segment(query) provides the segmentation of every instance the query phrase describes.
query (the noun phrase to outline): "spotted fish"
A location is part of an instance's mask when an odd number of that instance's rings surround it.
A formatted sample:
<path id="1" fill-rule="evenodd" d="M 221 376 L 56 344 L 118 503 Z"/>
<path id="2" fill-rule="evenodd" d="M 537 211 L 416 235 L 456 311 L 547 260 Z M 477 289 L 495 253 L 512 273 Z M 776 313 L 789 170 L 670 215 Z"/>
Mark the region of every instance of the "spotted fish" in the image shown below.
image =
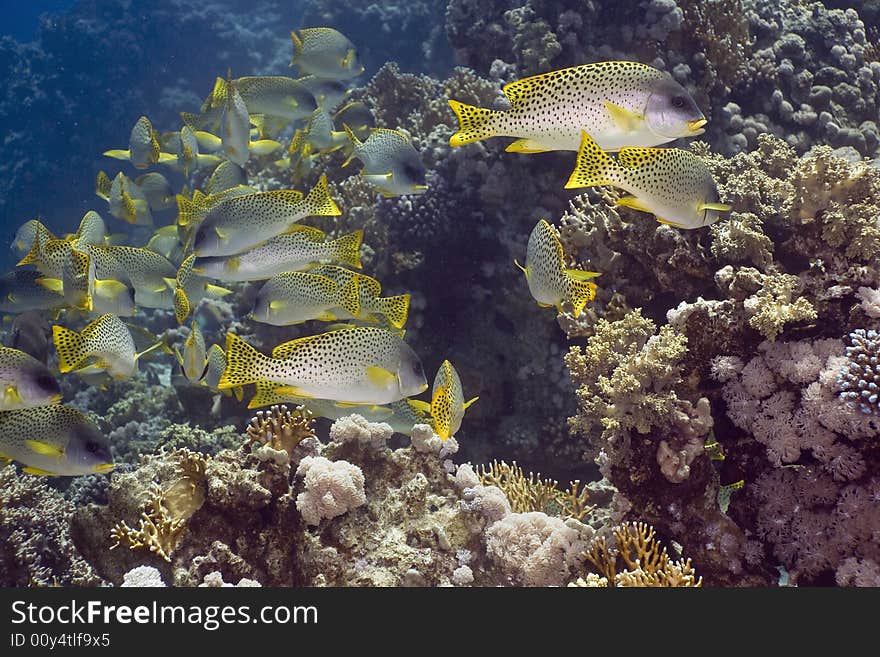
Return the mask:
<path id="1" fill-rule="evenodd" d="M 444 360 L 438 371 L 433 384 L 430 412 L 434 425 L 434 430 L 441 439 L 445 441 L 456 433 L 460 427 L 467 408 L 480 398 L 476 397 L 465 402 L 461 381 L 458 373 L 448 360 Z"/>
<path id="2" fill-rule="evenodd" d="M 422 366 L 417 356 L 395 331 L 370 327 L 352 327 L 301 338 L 280 345 L 274 349 L 271 357 L 259 352 L 232 333 L 227 334 L 227 367 L 218 385 L 221 389 L 261 382 L 280 384 L 276 392 L 297 397 L 326 399 L 357 404 L 387 404 L 419 393 L 428 388 Z"/>
<path id="3" fill-rule="evenodd" d="M 673 148 L 622 148 L 618 154 L 617 161 L 600 149 L 590 135 L 584 133 L 575 168 L 565 188 L 609 185 L 616 186 L 632 194 L 617 201 L 618 205 L 654 214 L 659 222 L 684 229 L 694 229 L 707 226 L 718 221 L 721 213 L 731 210 L 731 206 L 720 203 L 718 190 L 714 179 L 703 161 L 690 151 Z"/>
<path id="4" fill-rule="evenodd" d="M 548 222 L 542 219 L 536 225 L 529 237 L 525 267 L 516 263 L 525 274 L 530 292 L 541 307 L 556 307 L 559 312 L 570 310 L 575 317 L 579 316 L 587 302 L 595 298 L 597 286 L 588 279 L 598 276 L 598 273 L 566 268 L 562 246 L 555 232 Z"/>
<path id="5" fill-rule="evenodd" d="M 646 65 L 627 61 L 606 61 L 557 70 L 512 82 L 502 87 L 511 109 L 497 110 L 475 107 L 453 100 L 448 101 L 459 120 L 460 128 L 450 139 L 450 146 L 458 146 L 496 136 L 517 137 L 506 149 L 511 152 L 530 153 L 557 150 L 578 150 L 582 131 L 590 132 L 603 150 L 616 150 L 628 146 L 653 146 L 702 133 L 706 119 L 689 93 L 666 73 Z"/>
<path id="6" fill-rule="evenodd" d="M 255 321 L 280 326 L 296 324 L 315 319 L 323 321 L 334 321 L 341 318 L 330 310 L 339 307 L 351 316 L 357 317 L 360 313 L 358 281 L 356 276 L 343 286 L 330 278 L 308 272 L 294 272 L 279 273 L 267 280 L 258 293 L 251 316 Z"/>
<path id="7" fill-rule="evenodd" d="M 25 352 L 9 347 L 0 347 L 0 412 L 56 403 L 61 401 L 61 392 L 58 382 L 45 365 Z"/>

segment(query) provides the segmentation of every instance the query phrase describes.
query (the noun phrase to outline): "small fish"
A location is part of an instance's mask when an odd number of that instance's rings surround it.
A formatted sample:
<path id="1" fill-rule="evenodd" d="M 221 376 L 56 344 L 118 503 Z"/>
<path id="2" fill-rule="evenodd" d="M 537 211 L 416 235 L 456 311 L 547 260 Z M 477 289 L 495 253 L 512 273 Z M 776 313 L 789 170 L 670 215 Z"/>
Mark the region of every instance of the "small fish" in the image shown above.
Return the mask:
<path id="1" fill-rule="evenodd" d="M 161 152 L 159 141 L 159 136 L 146 116 L 141 116 L 135 124 L 130 133 L 129 150 L 111 150 L 104 152 L 104 155 L 116 159 L 130 161 L 135 168 L 144 169 L 155 163 L 172 161 L 176 159 L 173 155 Z"/>
<path id="2" fill-rule="evenodd" d="M 316 228 L 296 224 L 291 232 L 281 234 L 248 251 L 237 255 L 197 258 L 193 266 L 193 271 L 203 276 L 226 281 L 249 281 L 264 280 L 281 273 L 306 270 L 324 260 L 339 262 L 357 268 L 361 267 L 359 251 L 364 231 L 359 230 L 334 240 L 327 240 L 324 232 Z"/>
<path id="3" fill-rule="evenodd" d="M 458 373 L 448 360 L 444 360 L 440 367 L 434 380 L 430 410 L 435 432 L 444 441 L 456 434 L 461 425 L 465 412 L 479 397 L 465 401 L 462 385 Z"/>
<path id="4" fill-rule="evenodd" d="M 590 132 L 603 150 L 615 150 L 629 146 L 655 146 L 681 138 L 701 134 L 707 121 L 689 93 L 666 73 L 643 64 L 625 61 L 606 61 L 557 70 L 511 82 L 502 88 L 510 104 L 509 110 L 494 110 L 470 106 L 455 100 L 448 100 L 459 121 L 460 129 L 449 140 L 453 147 L 497 136 L 517 137 L 507 148 L 508 152 L 532 153 L 556 150 L 578 150 L 582 131 Z"/>
<path id="5" fill-rule="evenodd" d="M 616 186 L 632 194 L 618 200 L 615 204 L 654 214 L 660 223 L 684 229 L 702 228 L 718 221 L 721 213 L 731 210 L 731 206 L 720 203 L 718 190 L 714 179 L 703 161 L 690 151 L 673 148 L 624 148 L 619 151 L 617 161 L 600 149 L 590 135 L 584 133 L 575 168 L 566 186 L 568 188 L 608 185 Z"/>
<path id="6" fill-rule="evenodd" d="M 365 70 L 358 58 L 355 48 L 351 41 L 337 30 L 330 28 L 309 28 L 291 32 L 294 53 L 290 65 L 297 66 L 301 74 L 310 74 L 320 78 L 335 80 L 347 80 L 359 75 Z"/>
<path id="7" fill-rule="evenodd" d="M 239 186 L 243 186 L 247 184 L 247 180 L 246 175 L 243 169 L 232 161 L 225 160 L 216 167 L 209 178 L 205 186 L 205 192 L 209 197 Z"/>
<path id="8" fill-rule="evenodd" d="M 293 78 L 281 76 L 254 76 L 239 78 L 233 81 L 250 115 L 259 114 L 280 117 L 289 122 L 306 118 L 317 108 L 316 99 L 309 89 Z"/>
<path id="9" fill-rule="evenodd" d="M 202 382 L 210 389 L 221 393 L 226 396 L 234 396 L 238 402 L 242 401 L 244 395 L 244 391 L 242 387 L 236 387 L 232 389 L 227 389 L 219 390 L 218 385 L 221 377 L 226 368 L 227 363 L 226 359 L 226 355 L 222 347 L 215 343 L 208 351 L 207 360 L 207 367 Z"/>
<path id="10" fill-rule="evenodd" d="M 334 151 L 348 144 L 349 140 L 345 131 L 335 131 L 333 119 L 326 110 L 318 108 L 311 115 L 305 131 L 305 140 L 316 151 L 326 153 Z"/>
<path id="11" fill-rule="evenodd" d="M 375 118 L 372 112 L 363 102 L 358 101 L 354 101 L 346 104 L 333 114 L 333 120 L 336 125 L 345 125 L 361 140 L 368 138 L 371 130 L 376 127 L 375 122 Z"/>
<path id="12" fill-rule="evenodd" d="M 240 253 L 290 229 L 295 223 L 308 216 L 336 216 L 341 214 L 339 208 L 330 196 L 326 176 L 322 176 L 319 181 L 306 197 L 294 190 L 279 190 L 249 194 L 227 198 L 210 209 L 196 232 L 193 251 L 200 257 L 230 255 Z"/>
<path id="13" fill-rule="evenodd" d="M 354 278 L 343 288 L 332 279 L 307 272 L 290 271 L 276 275 L 267 280 L 258 293 L 250 317 L 259 322 L 280 326 L 292 325 L 314 319 L 322 321 L 335 321 L 340 318 L 331 312 L 332 308 L 341 307 L 351 316 L 357 317 L 360 313 L 358 279 Z"/>
<path id="14" fill-rule="evenodd" d="M 281 384 L 274 392 L 305 398 L 329 399 L 358 404 L 387 404 L 422 392 L 428 387 L 419 358 L 397 332 L 374 327 L 352 327 L 301 338 L 280 345 L 273 350 L 271 358 L 259 352 L 232 333 L 227 334 L 227 367 L 218 385 L 222 389 L 262 382 Z"/>
<path id="15" fill-rule="evenodd" d="M 8 347 L 0 347 L 0 411 L 6 411 L 58 403 L 61 399 L 60 385 L 45 365 L 30 355 L 17 349 Z"/>
<path id="16" fill-rule="evenodd" d="M 109 440 L 81 411 L 67 407 L 54 404 L 0 413 L 0 456 L 19 462 L 24 466 L 23 471 L 29 474 L 53 476 L 73 476 L 107 472 L 113 469 Z"/>
<path id="17" fill-rule="evenodd" d="M 349 315 L 344 308 L 334 308 L 330 310 L 330 314 L 341 319 L 358 319 L 368 321 L 379 321 L 380 316 L 396 328 L 402 328 L 405 324 L 407 319 L 410 300 L 410 295 L 406 294 L 388 297 L 381 297 L 381 284 L 375 279 L 359 272 L 355 272 L 333 265 L 323 265 L 309 271 L 310 273 L 327 277 L 334 281 L 342 288 L 350 284 L 352 279 L 357 278 L 360 308 L 358 315 Z"/>
<path id="18" fill-rule="evenodd" d="M 74 371 L 78 374 L 87 375 L 105 372 L 114 379 L 128 379 L 137 371 L 137 360 L 145 354 L 163 345 L 161 341 L 138 354 L 130 329 L 117 316 L 108 313 L 91 322 L 80 333 L 58 325 L 53 326 L 53 339 L 59 359 L 59 372 L 64 373 Z"/>
<path id="19" fill-rule="evenodd" d="M 222 151 L 225 157 L 239 166 L 243 166 L 249 160 L 250 122 L 247 108 L 232 80 L 227 80 L 224 87 L 224 101 L 220 122 L 220 135 L 222 143 Z M 222 78 L 218 78 L 218 82 L 222 82 Z"/>
<path id="20" fill-rule="evenodd" d="M 202 380 L 208 368 L 208 364 L 205 340 L 197 322 L 193 320 L 189 336 L 184 343 L 183 353 L 175 347 L 175 353 L 184 375 L 192 383 L 197 383 Z"/>
<path id="21" fill-rule="evenodd" d="M 155 172 L 150 172 L 135 179 L 134 183 L 141 191 L 151 211 L 163 210 L 175 206 L 175 194 L 168 180 L 162 174 Z"/>
<path id="22" fill-rule="evenodd" d="M 153 220 L 149 203 L 143 191 L 131 180 L 120 171 L 112 181 L 107 198 L 110 212 L 114 217 L 133 225 L 153 225 Z M 106 183 L 99 182 L 101 193 Z"/>
<path id="23" fill-rule="evenodd" d="M 0 311 L 7 313 L 22 313 L 33 310 L 61 308 L 66 304 L 64 298 L 59 290 L 48 287 L 43 284 L 45 276 L 38 271 L 16 269 L 0 277 Z"/>
<path id="24" fill-rule="evenodd" d="M 166 279 L 166 283 L 174 290 L 174 308 L 177 321 L 180 325 L 204 297 L 219 299 L 226 295 L 231 294 L 231 290 L 212 284 L 203 276 L 194 270 L 195 254 L 190 254 L 181 264 L 173 281 Z"/>
<path id="25" fill-rule="evenodd" d="M 115 280 L 129 285 L 134 288 L 136 305 L 147 308 L 162 308 L 169 309 L 173 307 L 173 289 L 166 281 L 175 279 L 177 271 L 173 264 L 161 255 L 149 249 L 139 247 L 119 246 L 87 245 L 85 249 L 95 263 L 96 277 L 101 280 Z"/>
<path id="26" fill-rule="evenodd" d="M 44 313 L 33 310 L 29 310 L 17 315 L 13 320 L 4 340 L 4 346 L 22 351 L 44 365 L 48 362 L 48 358 L 51 341 L 51 326 L 45 318 Z"/>
<path id="27" fill-rule="evenodd" d="M 57 238 L 43 223 L 36 219 L 32 219 L 24 223 L 17 231 L 11 247 L 20 254 L 25 254 L 32 249 L 35 239 L 39 236 L 43 244 Z"/>
<path id="28" fill-rule="evenodd" d="M 530 235 L 528 243 L 525 268 L 516 261 L 516 265 L 525 273 L 530 293 L 541 307 L 555 307 L 561 312 L 565 312 L 565 305 L 570 306 L 572 314 L 576 317 L 580 315 L 587 302 L 595 298 L 597 286 L 587 279 L 601 275 L 597 273 L 566 268 L 562 246 L 555 232 L 548 222 L 542 219 L 536 225 Z"/>
<path id="29" fill-rule="evenodd" d="M 84 214 L 79 225 L 77 232 L 70 237 L 70 241 L 75 249 L 81 249 L 84 245 L 93 244 L 105 244 L 108 236 L 108 232 L 106 224 L 100 214 L 94 211 L 89 211 Z"/>
<path id="30" fill-rule="evenodd" d="M 323 78 L 309 75 L 297 78 L 297 81 L 311 93 L 316 101 L 316 105 L 326 111 L 331 112 L 341 103 L 350 92 L 345 83 L 338 80 Z"/>
<path id="31" fill-rule="evenodd" d="M 347 166 L 355 157 L 365 165 L 360 174 L 386 197 L 410 194 L 422 194 L 427 189 L 425 168 L 417 152 L 405 135 L 395 130 L 380 128 L 372 129 L 366 141 L 361 142 L 348 126 L 344 126 L 353 147 L 352 154 L 342 166 Z"/>

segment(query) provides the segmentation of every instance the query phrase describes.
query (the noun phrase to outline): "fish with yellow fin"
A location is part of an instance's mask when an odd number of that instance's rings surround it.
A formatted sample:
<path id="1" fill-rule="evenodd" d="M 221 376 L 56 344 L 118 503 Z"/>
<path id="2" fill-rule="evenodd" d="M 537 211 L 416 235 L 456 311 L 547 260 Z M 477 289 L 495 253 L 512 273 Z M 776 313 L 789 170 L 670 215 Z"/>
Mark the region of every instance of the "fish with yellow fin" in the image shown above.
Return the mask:
<path id="1" fill-rule="evenodd" d="M 128 379 L 137 371 L 137 362 L 139 358 L 165 344 L 160 341 L 142 352 L 137 353 L 134 340 L 128 327 L 116 316 L 108 313 L 91 322 L 80 333 L 58 325 L 53 326 L 53 339 L 59 359 L 59 371 L 65 373 L 73 371 L 81 375 L 86 374 L 105 373 L 114 379 Z"/>
<path id="2" fill-rule="evenodd" d="M 0 411 L 6 411 L 58 403 L 61 399 L 61 392 L 58 382 L 45 365 L 23 351 L 8 347 L 0 347 Z"/>
<path id="3" fill-rule="evenodd" d="M 38 271 L 22 269 L 16 269 L 0 276 L 0 312 L 9 313 L 21 313 L 33 310 L 50 309 L 57 309 L 66 305 L 64 297 L 60 290 L 44 284 L 45 276 Z"/>
<path id="4" fill-rule="evenodd" d="M 119 149 L 105 151 L 104 155 L 116 159 L 130 161 L 135 168 L 144 169 L 155 163 L 177 160 L 175 156 L 170 154 L 161 152 L 158 134 L 149 119 L 145 116 L 141 116 L 136 122 L 130 133 L 129 148 L 125 150 Z"/>
<path id="5" fill-rule="evenodd" d="M 342 165 L 346 166 L 354 159 L 360 160 L 364 165 L 360 175 L 386 197 L 423 194 L 427 189 L 426 169 L 418 153 L 404 134 L 396 130 L 377 128 L 371 130 L 368 138 L 363 143 L 349 126 L 343 125 L 352 145 L 352 154 Z"/>
<path id="6" fill-rule="evenodd" d="M 220 379 L 226 368 L 227 361 L 225 352 L 219 344 L 213 344 L 207 352 L 207 365 L 202 383 L 213 391 L 219 392 L 226 396 L 234 396 L 236 400 L 240 402 L 243 400 L 244 392 L 243 387 L 238 387 L 220 390 L 218 387 Z"/>
<path id="7" fill-rule="evenodd" d="M 595 298 L 597 286 L 588 279 L 601 275 L 599 273 L 566 268 L 562 246 L 556 233 L 547 221 L 542 219 L 536 225 L 529 236 L 525 267 L 515 262 L 525 275 L 531 295 L 543 307 L 556 307 L 559 312 L 570 310 L 575 317 L 579 316 L 587 302 Z"/>
<path id="8" fill-rule="evenodd" d="M 288 230 L 303 218 L 311 216 L 337 216 L 342 213 L 330 195 L 326 176 L 324 174 L 305 198 L 296 190 L 278 190 L 228 197 L 211 207 L 196 231 L 193 249 L 198 257 L 233 255 L 244 251 Z"/>
<path id="9" fill-rule="evenodd" d="M 208 367 L 206 344 L 202 333 L 197 322 L 193 320 L 190 332 L 184 343 L 183 351 L 175 347 L 175 353 L 184 375 L 190 383 L 199 383 L 204 377 Z"/>
<path id="10" fill-rule="evenodd" d="M 29 474 L 49 476 L 74 476 L 109 472 L 114 467 L 109 440 L 81 411 L 69 407 L 54 404 L 0 413 L 0 458 L 17 461 L 23 465 L 23 471 Z"/>
<path id="11" fill-rule="evenodd" d="M 345 82 L 311 75 L 298 77 L 296 81 L 306 88 L 313 96 L 316 102 L 317 106 L 331 113 L 345 98 L 350 92 Z"/>
<path id="12" fill-rule="evenodd" d="M 353 279 L 357 279 L 357 285 L 359 300 L 359 312 L 355 315 L 349 314 L 345 308 L 330 308 L 330 315 L 340 319 L 356 319 L 373 322 L 383 319 L 392 326 L 399 329 L 403 327 L 407 321 L 410 299 L 410 294 L 397 295 L 388 297 L 381 297 L 382 288 L 378 280 L 364 274 L 333 265 L 322 265 L 308 271 L 309 273 L 326 277 L 336 282 L 339 287 L 343 289 L 350 285 Z"/>
<path id="13" fill-rule="evenodd" d="M 371 327 L 350 327 L 296 339 L 277 346 L 270 357 L 262 354 L 231 332 L 227 334 L 227 367 L 217 386 L 222 389 L 262 382 L 278 384 L 274 392 L 303 398 L 329 399 L 356 404 L 386 404 L 421 393 L 428 387 L 420 360 L 413 350 L 404 342 L 397 331 Z"/>
<path id="14" fill-rule="evenodd" d="M 450 138 L 450 145 L 454 147 L 497 136 L 517 137 L 506 149 L 510 152 L 529 153 L 559 150 L 578 151 L 582 131 L 590 132 L 603 150 L 615 150 L 629 146 L 654 146 L 703 133 L 706 119 L 689 93 L 667 73 L 641 63 L 626 61 L 604 61 L 543 73 L 506 84 L 502 90 L 511 106 L 506 110 L 495 110 L 471 106 L 455 100 L 448 100 L 459 121 L 459 130 Z"/>
<path id="15" fill-rule="evenodd" d="M 332 312 L 332 308 L 343 308 L 348 315 L 355 317 L 360 316 L 360 306 L 357 277 L 352 278 L 344 287 L 328 277 L 306 272 L 290 271 L 275 275 L 267 280 L 258 293 L 250 317 L 256 321 L 279 326 L 293 325 L 314 319 L 325 321 L 335 321 L 341 317 Z"/>
<path id="16" fill-rule="evenodd" d="M 37 219 L 32 219 L 21 225 L 17 230 L 11 247 L 20 254 L 26 254 L 32 249 L 34 242 L 38 237 L 44 243 L 57 238 L 42 222 Z"/>
<path id="17" fill-rule="evenodd" d="M 343 263 L 356 268 L 361 268 L 359 251 L 364 231 L 360 230 L 328 241 L 324 232 L 317 228 L 296 224 L 291 231 L 272 238 L 260 245 L 237 255 L 196 258 L 192 270 L 200 275 L 226 281 L 250 281 L 263 280 L 284 272 L 306 270 L 325 260 Z"/>
<path id="18" fill-rule="evenodd" d="M 453 436 L 460 428 L 465 412 L 479 397 L 465 401 L 461 380 L 456 370 L 448 360 L 444 360 L 438 371 L 433 384 L 430 412 L 435 432 L 444 441 Z"/>
<path id="19" fill-rule="evenodd" d="M 290 65 L 298 67 L 300 73 L 333 80 L 345 80 L 358 76 L 365 70 L 360 62 L 354 44 L 344 35 L 333 28 L 319 27 L 292 31 L 293 55 Z"/>
<path id="20" fill-rule="evenodd" d="M 204 298 L 218 299 L 231 293 L 231 290 L 210 283 L 208 279 L 195 271 L 194 265 L 196 258 L 194 254 L 190 254 L 181 264 L 174 280 L 166 279 L 168 286 L 174 290 L 174 308 L 177 321 L 180 325 L 199 303 Z"/>
<path id="21" fill-rule="evenodd" d="M 565 188 L 612 185 L 632 194 L 618 200 L 616 204 L 655 215 L 658 222 L 684 229 L 702 228 L 718 221 L 722 213 L 730 210 L 731 206 L 721 203 L 715 180 L 703 161 L 690 151 L 673 148 L 648 148 L 628 147 L 620 150 L 616 160 L 600 149 L 589 134 L 583 132 L 581 148 L 578 153 L 577 163 Z"/>

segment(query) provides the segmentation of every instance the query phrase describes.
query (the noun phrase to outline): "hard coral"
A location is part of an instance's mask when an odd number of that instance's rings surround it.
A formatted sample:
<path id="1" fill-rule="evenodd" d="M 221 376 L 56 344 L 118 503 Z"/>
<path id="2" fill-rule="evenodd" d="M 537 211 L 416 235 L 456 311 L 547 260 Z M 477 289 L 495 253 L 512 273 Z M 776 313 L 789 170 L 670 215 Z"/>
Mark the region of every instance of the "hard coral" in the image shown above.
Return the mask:
<path id="1" fill-rule="evenodd" d="M 296 497 L 296 506 L 306 523 L 312 525 L 318 525 L 322 520 L 334 518 L 362 505 L 366 502 L 364 490 L 364 475 L 359 467 L 343 460 L 333 461 L 323 457 L 304 457 L 298 466 L 297 475 L 304 478 L 304 491 Z"/>
<path id="2" fill-rule="evenodd" d="M 257 443 L 268 446 L 275 450 L 284 450 L 290 456 L 302 440 L 307 438 L 314 437 L 314 420 L 311 412 L 304 406 L 300 405 L 291 410 L 285 405 L 272 405 L 268 411 L 258 411 L 251 420 L 246 430 L 246 434 L 248 439 L 246 445 L 253 447 Z"/>
<path id="3" fill-rule="evenodd" d="M 515 462 L 511 465 L 504 462 L 494 461 L 480 468 L 480 481 L 483 486 L 495 486 L 502 490 L 509 501 L 513 512 L 519 513 L 537 511 L 564 518 L 572 517 L 582 521 L 595 507 L 587 505 L 588 497 L 588 489 L 580 487 L 580 481 L 572 481 L 568 490 L 559 490 L 557 480 L 541 478 L 540 474 L 529 473 L 528 478 L 522 469 Z"/>

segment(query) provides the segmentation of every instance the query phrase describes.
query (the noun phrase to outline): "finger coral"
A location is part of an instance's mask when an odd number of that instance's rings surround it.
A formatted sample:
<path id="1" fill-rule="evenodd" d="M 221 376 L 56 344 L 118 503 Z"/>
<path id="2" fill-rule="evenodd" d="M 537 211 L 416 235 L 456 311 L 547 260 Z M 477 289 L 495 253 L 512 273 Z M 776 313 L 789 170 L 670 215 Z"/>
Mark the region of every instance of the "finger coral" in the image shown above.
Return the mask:
<path id="1" fill-rule="evenodd" d="M 336 517 L 364 504 L 366 500 L 364 489 L 364 475 L 360 468 L 346 461 L 331 461 L 323 457 L 304 457 L 297 468 L 297 476 L 304 479 L 304 491 L 296 497 L 296 506 L 306 523 L 312 525 L 318 525 L 322 520 Z"/>

